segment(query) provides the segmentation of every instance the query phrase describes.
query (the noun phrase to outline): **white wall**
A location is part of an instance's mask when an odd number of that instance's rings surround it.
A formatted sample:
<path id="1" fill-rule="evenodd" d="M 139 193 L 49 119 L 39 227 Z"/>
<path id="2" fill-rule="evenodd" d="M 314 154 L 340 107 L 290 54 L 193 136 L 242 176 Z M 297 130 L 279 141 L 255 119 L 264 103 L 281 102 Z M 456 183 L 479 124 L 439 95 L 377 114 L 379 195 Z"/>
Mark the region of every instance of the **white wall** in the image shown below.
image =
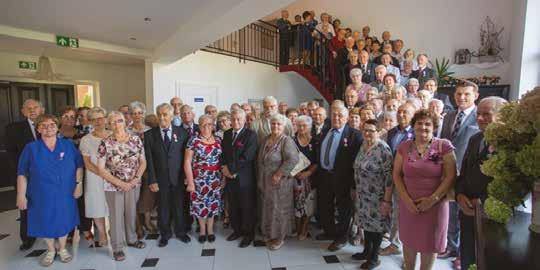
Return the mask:
<path id="1" fill-rule="evenodd" d="M 433 62 L 437 58 L 448 57 L 453 62 L 455 51 L 462 48 L 477 50 L 480 44 L 480 26 L 488 15 L 497 25 L 504 27 L 502 38 L 503 56 L 506 63 L 489 68 L 478 68 L 474 66 L 453 66 L 452 70 L 456 72 L 456 76 L 501 75 L 501 83 L 512 83 L 510 56 L 510 41 L 515 7 L 527 0 L 451 0 L 410 0 L 406 1 L 398 0 L 342 0 L 337 2 L 325 0 L 298 0 L 284 9 L 289 10 L 291 21 L 296 14 L 300 14 L 306 10 L 314 10 L 318 18 L 322 12 L 326 12 L 341 20 L 344 27 L 349 27 L 355 30 L 361 30 L 363 26 L 369 25 L 371 29 L 370 35 L 380 37 L 383 31 L 390 30 L 393 39 L 399 38 L 404 40 L 405 48 L 413 48 L 416 53 L 423 52 L 427 53 Z M 273 19 L 280 16 L 279 10 L 264 18 Z"/>
<path id="2" fill-rule="evenodd" d="M 231 104 L 235 102 L 241 103 L 246 102 L 250 99 L 261 99 L 268 95 L 274 95 L 278 100 L 287 102 L 291 106 L 297 106 L 300 102 L 323 97 L 302 77 L 294 73 L 281 73 L 272 66 L 253 62 L 239 63 L 237 58 L 199 51 L 167 66 L 154 64 L 154 97 L 154 107 L 163 102 L 168 102 L 175 94 L 177 83 L 188 83 L 213 86 L 218 86 L 217 105 L 219 109 L 228 109 Z"/>
<path id="3" fill-rule="evenodd" d="M 540 11 L 540 0 L 527 0 L 527 8 L 525 20 L 525 26 L 523 46 L 522 57 L 520 82 L 519 89 L 519 95 L 523 94 L 527 91 L 531 90 L 535 87 L 540 85 L 540 28 L 539 30 L 540 20 L 538 12 Z"/>
<path id="4" fill-rule="evenodd" d="M 99 84 L 100 105 L 108 110 L 115 109 L 119 106 L 135 100 L 145 102 L 145 69 L 144 65 L 124 65 L 104 64 L 89 62 L 78 61 L 55 58 L 50 58 L 51 64 L 55 73 L 63 74 L 66 79 L 66 83 L 73 84 L 77 81 L 91 81 Z M 31 61 L 38 62 L 39 56 L 0 52 L 0 79 L 4 80 L 19 81 L 32 81 L 34 80 L 20 78 L 26 73 L 22 70 L 18 69 L 18 61 Z"/>

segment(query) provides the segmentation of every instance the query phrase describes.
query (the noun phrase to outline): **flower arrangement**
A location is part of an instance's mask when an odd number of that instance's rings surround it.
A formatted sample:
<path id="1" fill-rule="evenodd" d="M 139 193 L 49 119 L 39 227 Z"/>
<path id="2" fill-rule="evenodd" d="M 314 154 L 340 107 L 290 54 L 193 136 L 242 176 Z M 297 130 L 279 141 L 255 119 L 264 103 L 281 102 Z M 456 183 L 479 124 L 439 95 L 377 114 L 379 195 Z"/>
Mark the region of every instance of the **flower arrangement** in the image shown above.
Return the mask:
<path id="1" fill-rule="evenodd" d="M 523 96 L 520 101 L 507 104 L 499 112 L 499 122 L 490 124 L 485 131 L 485 139 L 495 149 L 490 158 L 481 165 L 481 171 L 494 179 L 488 186 L 488 198 L 485 203 L 485 211 L 489 218 L 501 223 L 507 223 L 512 216 L 514 208 L 523 203 L 524 197 L 532 190 L 534 183 L 540 179 L 540 101 L 540 87 L 537 87 Z"/>
<path id="2" fill-rule="evenodd" d="M 458 82 L 462 80 L 467 80 L 475 83 L 478 85 L 495 85 L 499 83 L 500 81 L 500 76 L 494 75 L 486 76 L 488 75 L 482 75 L 484 76 L 475 77 L 463 78 L 451 77 L 447 76 L 440 79 L 439 80 L 439 86 L 444 86 L 446 87 L 453 86 L 457 85 Z"/>

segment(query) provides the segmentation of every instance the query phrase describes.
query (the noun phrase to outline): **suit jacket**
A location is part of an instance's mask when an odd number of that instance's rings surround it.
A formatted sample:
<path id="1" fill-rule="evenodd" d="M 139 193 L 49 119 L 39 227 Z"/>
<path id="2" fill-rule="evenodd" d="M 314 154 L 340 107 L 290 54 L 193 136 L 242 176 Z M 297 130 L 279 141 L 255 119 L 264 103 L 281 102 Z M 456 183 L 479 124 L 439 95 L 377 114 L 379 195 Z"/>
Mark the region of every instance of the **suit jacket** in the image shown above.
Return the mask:
<path id="1" fill-rule="evenodd" d="M 158 183 L 159 186 L 164 188 L 170 185 L 174 186 L 179 185 L 183 186 L 183 180 L 185 177 L 183 166 L 185 149 L 189 136 L 185 129 L 171 125 L 172 129 L 171 140 L 171 144 L 168 150 L 168 152 L 161 136 L 161 128 L 159 127 L 153 128 L 145 132 L 144 137 L 145 154 L 147 163 L 148 184 Z"/>
<path id="2" fill-rule="evenodd" d="M 448 112 L 454 110 L 455 110 L 454 106 L 451 101 L 448 95 L 438 92 L 440 91 L 435 91 L 434 95 L 433 96 L 434 99 L 438 99 L 442 101 L 444 105 L 444 109 L 443 110 L 444 112 Z"/>
<path id="3" fill-rule="evenodd" d="M 410 77 L 419 79 L 418 80 L 422 89 L 425 81 L 430 78 L 434 78 L 435 77 L 435 73 L 433 69 L 428 67 L 427 67 L 422 70 L 418 69 L 413 71 L 410 76 Z"/>
<path id="4" fill-rule="evenodd" d="M 193 125 L 193 129 L 191 133 L 191 135 L 188 131 L 188 129 L 185 129 L 182 123 L 180 126 L 183 130 L 187 132 L 188 136 L 188 138 L 189 138 L 194 135 L 198 134 L 200 132 L 199 125 L 195 123 Z"/>
<path id="5" fill-rule="evenodd" d="M 11 154 L 15 161 L 16 169 L 18 166 L 18 162 L 20 155 L 27 144 L 35 140 L 31 129 L 30 124 L 26 119 L 22 121 L 16 122 L 10 124 L 6 127 L 7 151 Z"/>
<path id="6" fill-rule="evenodd" d="M 334 176 L 334 186 L 339 188 L 340 190 L 353 188 L 354 184 L 354 175 L 353 164 L 361 145 L 362 145 L 363 139 L 360 132 L 345 125 L 341 136 L 335 157 L 335 160 L 333 168 Z M 324 133 L 322 134 L 318 153 L 319 153 L 318 160 L 320 161 L 325 152 L 322 148 L 323 141 L 331 130 L 330 128 Z"/>
<path id="7" fill-rule="evenodd" d="M 480 169 L 480 165 L 486 160 L 488 159 L 488 147 L 484 144 L 483 137 L 483 132 L 478 132 L 470 138 L 461 166 L 460 174 L 457 179 L 455 189 L 456 195 L 463 194 L 472 200 L 478 198 L 484 201 L 487 197 L 487 185 L 491 182 L 492 178 L 483 174 Z"/>
<path id="8" fill-rule="evenodd" d="M 467 145 L 471 136 L 477 133 L 479 129 L 476 119 L 476 114 L 477 110 L 475 107 L 472 112 L 468 116 L 462 120 L 462 123 L 457 134 L 455 138 L 451 138 L 453 126 L 458 112 L 458 110 L 447 113 L 444 118 L 443 125 L 441 133 L 441 138 L 450 140 L 455 148 L 456 160 L 456 164 L 459 172 Z"/>
<path id="9" fill-rule="evenodd" d="M 322 126 L 321 130 L 319 134 L 317 134 L 317 130 L 314 124 L 313 124 L 311 132 L 312 137 L 318 142 L 320 143 L 322 139 L 322 135 L 327 133 L 330 128 L 330 120 L 329 122 L 327 117 L 324 122 Z"/>
<path id="10" fill-rule="evenodd" d="M 414 130 L 411 126 L 407 131 L 407 136 L 402 137 L 400 141 L 394 146 L 393 144 L 392 146 L 392 140 L 393 142 L 395 136 L 397 135 L 399 130 L 399 126 L 396 126 L 388 131 L 387 135 L 387 139 L 386 141 L 387 143 L 391 149 L 392 153 L 395 155 L 396 152 L 399 146 L 402 142 L 412 138 L 414 138 Z"/>
<path id="11" fill-rule="evenodd" d="M 363 70 L 362 81 L 363 82 L 368 84 L 375 80 L 375 67 L 378 66 L 374 63 L 370 61 L 366 64 L 366 66 Z M 359 65 L 361 69 L 362 64 L 360 62 Z"/>
<path id="12" fill-rule="evenodd" d="M 233 181 L 238 181 L 241 187 L 250 187 L 255 188 L 257 182 L 255 169 L 257 157 L 257 134 L 252 130 L 244 127 L 233 142 L 233 128 L 225 131 L 222 143 L 222 156 L 221 154 L 222 165 L 226 165 L 231 173 L 237 177 Z"/>

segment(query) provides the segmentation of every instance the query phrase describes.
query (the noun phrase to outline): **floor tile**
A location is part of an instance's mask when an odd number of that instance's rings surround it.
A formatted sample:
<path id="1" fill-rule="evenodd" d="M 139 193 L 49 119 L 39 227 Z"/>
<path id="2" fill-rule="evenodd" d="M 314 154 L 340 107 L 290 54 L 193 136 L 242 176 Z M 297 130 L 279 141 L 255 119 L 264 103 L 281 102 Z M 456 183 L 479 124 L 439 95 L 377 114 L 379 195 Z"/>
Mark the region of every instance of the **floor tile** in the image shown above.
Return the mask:
<path id="1" fill-rule="evenodd" d="M 10 236 L 10 234 L 0 234 L 0 240 L 2 240 Z"/>
<path id="2" fill-rule="evenodd" d="M 158 239 L 160 235 L 156 233 L 157 234 L 146 234 L 148 235 L 144 238 L 147 240 L 154 240 Z"/>
<path id="3" fill-rule="evenodd" d="M 25 257 L 38 257 L 42 255 L 42 254 L 46 252 L 46 250 L 44 249 L 36 249 L 38 250 L 34 250 L 27 254 Z"/>
<path id="4" fill-rule="evenodd" d="M 203 249 L 201 253 L 201 256 L 206 257 L 211 256 L 215 256 L 215 254 L 216 250 L 214 249 Z"/>
<path id="5" fill-rule="evenodd" d="M 337 256 L 335 255 L 327 255 L 322 257 L 324 258 L 324 259 L 327 264 L 338 263 L 340 262 Z"/>
<path id="6" fill-rule="evenodd" d="M 159 258 L 148 258 L 146 259 L 145 259 L 141 265 L 141 267 L 154 267 L 158 264 Z"/>

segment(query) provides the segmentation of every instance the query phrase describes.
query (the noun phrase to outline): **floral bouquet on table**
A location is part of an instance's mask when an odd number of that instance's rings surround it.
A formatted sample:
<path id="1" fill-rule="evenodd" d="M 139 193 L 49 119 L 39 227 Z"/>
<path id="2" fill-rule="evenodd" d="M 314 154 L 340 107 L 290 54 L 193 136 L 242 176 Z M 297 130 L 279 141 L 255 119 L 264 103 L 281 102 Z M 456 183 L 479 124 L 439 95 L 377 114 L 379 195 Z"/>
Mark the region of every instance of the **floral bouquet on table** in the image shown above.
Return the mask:
<path id="1" fill-rule="evenodd" d="M 485 133 L 485 138 L 489 145 L 494 147 L 494 151 L 488 160 L 481 165 L 481 169 L 484 174 L 493 177 L 493 181 L 488 185 L 488 198 L 485 202 L 484 210 L 489 218 L 500 223 L 508 223 L 513 213 L 513 209 L 523 203 L 525 196 L 532 191 L 535 182 L 540 180 L 540 86 L 528 92 L 517 102 L 512 102 L 506 105 L 500 110 L 499 117 L 500 122 L 489 125 Z"/>

